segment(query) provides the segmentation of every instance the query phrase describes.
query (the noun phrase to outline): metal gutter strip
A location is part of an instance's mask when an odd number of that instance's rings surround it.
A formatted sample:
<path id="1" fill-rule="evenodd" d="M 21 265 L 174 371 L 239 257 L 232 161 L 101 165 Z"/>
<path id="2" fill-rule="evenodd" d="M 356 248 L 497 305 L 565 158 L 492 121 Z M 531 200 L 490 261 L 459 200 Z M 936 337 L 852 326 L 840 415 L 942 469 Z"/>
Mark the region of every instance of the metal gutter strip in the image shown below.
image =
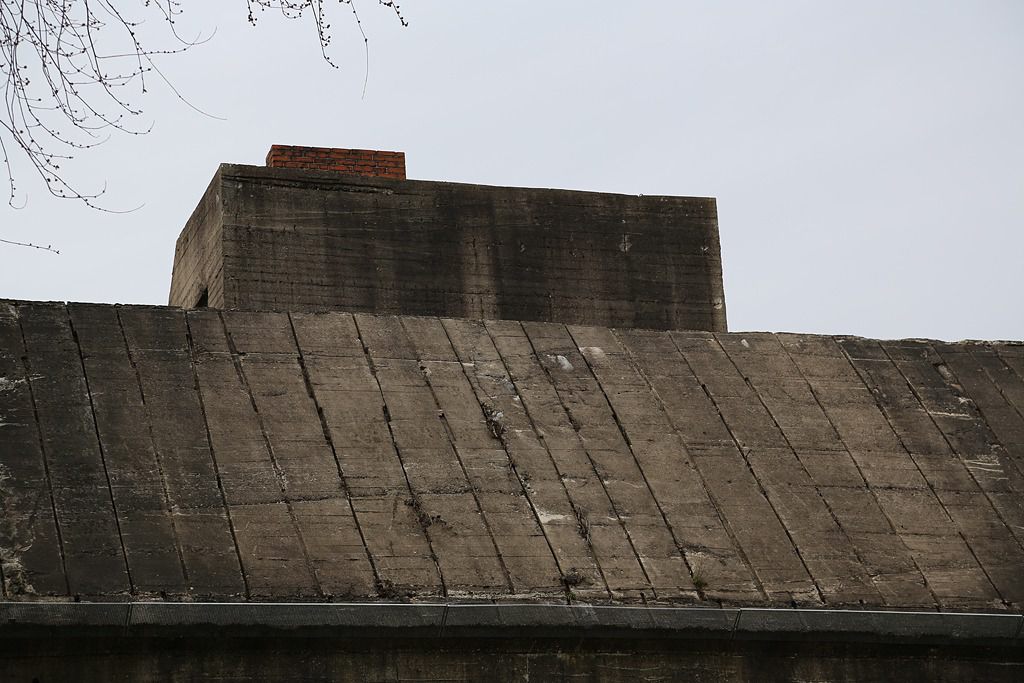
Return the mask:
<path id="1" fill-rule="evenodd" d="M 523 604 L 248 603 L 175 603 L 153 602 L 108 603 L 0 602 L 0 637 L 79 636 L 175 637 L 207 635 L 245 637 L 274 636 L 372 638 L 429 637 L 451 639 L 465 638 L 650 639 L 783 640 L 880 643 L 975 644 L 1024 647 L 1024 614 L 1006 614 L 794 609 L 650 607 Z"/>

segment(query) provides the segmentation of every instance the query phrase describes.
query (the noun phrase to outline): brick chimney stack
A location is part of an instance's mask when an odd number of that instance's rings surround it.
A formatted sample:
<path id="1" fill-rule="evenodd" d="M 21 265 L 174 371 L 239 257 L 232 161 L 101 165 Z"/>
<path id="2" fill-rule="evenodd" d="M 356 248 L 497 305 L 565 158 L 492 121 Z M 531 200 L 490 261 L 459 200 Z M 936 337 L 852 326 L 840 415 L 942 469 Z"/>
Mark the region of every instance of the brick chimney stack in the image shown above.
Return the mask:
<path id="1" fill-rule="evenodd" d="M 377 177 L 398 180 L 406 180 L 405 153 L 401 152 L 370 150 L 273 145 L 266 156 L 266 166 L 274 168 L 294 168 L 298 169 L 332 171 L 351 176 Z"/>

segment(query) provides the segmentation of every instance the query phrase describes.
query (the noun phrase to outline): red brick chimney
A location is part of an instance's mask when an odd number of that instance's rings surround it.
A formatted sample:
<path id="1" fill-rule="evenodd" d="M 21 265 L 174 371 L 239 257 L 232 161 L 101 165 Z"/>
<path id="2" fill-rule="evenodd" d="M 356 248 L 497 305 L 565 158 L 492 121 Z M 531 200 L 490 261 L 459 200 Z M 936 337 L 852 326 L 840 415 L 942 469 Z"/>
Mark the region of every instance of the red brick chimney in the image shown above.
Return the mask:
<path id="1" fill-rule="evenodd" d="M 406 179 L 405 156 L 404 152 L 277 145 L 273 145 L 267 155 L 266 162 L 267 167 L 333 171 L 347 175 L 374 177 L 402 180 Z"/>

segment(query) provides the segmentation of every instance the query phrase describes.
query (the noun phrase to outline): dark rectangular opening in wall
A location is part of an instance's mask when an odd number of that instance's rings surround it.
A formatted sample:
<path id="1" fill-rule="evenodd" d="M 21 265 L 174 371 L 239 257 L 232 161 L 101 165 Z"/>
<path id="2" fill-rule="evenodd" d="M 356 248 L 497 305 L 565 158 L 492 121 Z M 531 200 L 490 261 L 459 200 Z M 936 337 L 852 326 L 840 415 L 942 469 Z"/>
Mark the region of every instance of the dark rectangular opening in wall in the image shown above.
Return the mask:
<path id="1" fill-rule="evenodd" d="M 203 288 L 200 292 L 197 300 L 193 307 L 194 308 L 205 308 L 209 306 L 208 299 L 208 288 Z"/>

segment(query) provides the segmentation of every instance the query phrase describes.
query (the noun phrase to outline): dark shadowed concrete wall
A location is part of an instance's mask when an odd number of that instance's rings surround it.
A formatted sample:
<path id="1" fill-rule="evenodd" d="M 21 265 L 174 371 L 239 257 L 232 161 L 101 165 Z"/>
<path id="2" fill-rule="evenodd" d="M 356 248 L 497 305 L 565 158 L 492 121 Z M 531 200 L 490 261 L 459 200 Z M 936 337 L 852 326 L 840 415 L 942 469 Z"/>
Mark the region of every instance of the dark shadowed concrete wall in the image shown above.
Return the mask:
<path id="1" fill-rule="evenodd" d="M 19 639 L 0 644 L 0 679 L 12 681 L 181 681 L 227 681 L 250 680 L 291 681 L 577 681 L 854 681 L 861 683 L 888 681 L 1019 681 L 1024 672 L 1019 649 L 967 648 L 810 643 L 688 641 L 639 642 L 634 640 L 590 643 L 498 641 L 363 641 L 289 638 L 227 639 L 116 639 L 85 638 L 55 641 Z"/>
<path id="2" fill-rule="evenodd" d="M 644 328 L 725 331 L 726 323 L 715 199 L 624 195 L 355 177 L 309 170 L 222 165 L 178 241 L 169 303 L 194 308 L 206 291 L 210 307 L 292 311 L 338 309 L 365 312 L 558 322 Z"/>

